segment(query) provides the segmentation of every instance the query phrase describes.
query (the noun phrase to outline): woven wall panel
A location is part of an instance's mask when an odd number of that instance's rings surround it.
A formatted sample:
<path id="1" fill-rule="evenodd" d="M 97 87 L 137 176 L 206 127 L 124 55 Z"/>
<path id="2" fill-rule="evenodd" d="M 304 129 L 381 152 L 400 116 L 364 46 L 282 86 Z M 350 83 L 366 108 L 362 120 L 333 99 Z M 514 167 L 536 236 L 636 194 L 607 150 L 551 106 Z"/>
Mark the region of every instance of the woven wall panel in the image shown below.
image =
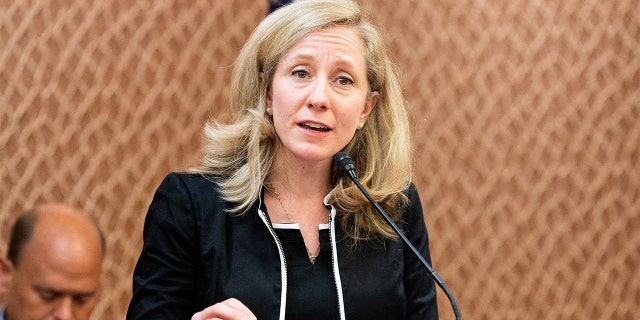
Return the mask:
<path id="1" fill-rule="evenodd" d="M 143 218 L 154 190 L 168 171 L 181 169 L 196 163 L 201 141 L 201 129 L 208 116 L 223 115 L 227 99 L 230 66 L 236 53 L 250 32 L 264 15 L 267 4 L 256 6 L 253 1 L 236 2 L 236 8 L 223 1 L 51 1 L 2 2 L 0 9 L 0 126 L 1 163 L 0 178 L 2 253 L 6 252 L 8 224 L 24 208 L 43 201 L 66 201 L 96 215 L 107 234 L 108 254 L 105 264 L 102 299 L 95 312 L 95 319 L 123 319 L 131 292 L 131 274 L 140 249 Z M 238 6 L 247 9 L 238 13 Z"/>
<path id="2" fill-rule="evenodd" d="M 365 6 L 384 34 L 401 74 L 411 112 L 416 158 L 416 176 L 431 237 L 434 267 L 452 290 L 466 319 L 637 319 L 640 314 L 640 82 L 640 5 L 636 0 L 606 1 L 506 1 L 366 1 Z M 224 118 L 230 67 L 236 52 L 266 11 L 267 1 L 47 1 L 0 1 L 0 252 L 5 253 L 8 227 L 22 209 L 44 201 L 65 201 L 95 214 L 109 236 L 102 297 L 94 319 L 122 319 L 130 296 L 131 272 L 140 249 L 143 218 L 156 186 L 167 172 L 191 166 L 198 161 L 202 126 L 209 116 Z M 451 306 L 439 290 L 440 318 L 452 318 Z"/>

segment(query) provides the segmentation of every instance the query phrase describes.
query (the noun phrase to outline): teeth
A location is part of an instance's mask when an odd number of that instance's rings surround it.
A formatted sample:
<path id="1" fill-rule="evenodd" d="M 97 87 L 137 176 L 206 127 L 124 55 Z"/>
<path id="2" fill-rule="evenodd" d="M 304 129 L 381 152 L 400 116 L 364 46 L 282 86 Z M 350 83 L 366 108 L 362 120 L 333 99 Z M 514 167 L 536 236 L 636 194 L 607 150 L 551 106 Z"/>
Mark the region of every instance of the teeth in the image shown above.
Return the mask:
<path id="1" fill-rule="evenodd" d="M 303 123 L 303 125 L 314 129 L 325 130 L 329 129 L 328 128 L 319 124 L 313 123 Z"/>

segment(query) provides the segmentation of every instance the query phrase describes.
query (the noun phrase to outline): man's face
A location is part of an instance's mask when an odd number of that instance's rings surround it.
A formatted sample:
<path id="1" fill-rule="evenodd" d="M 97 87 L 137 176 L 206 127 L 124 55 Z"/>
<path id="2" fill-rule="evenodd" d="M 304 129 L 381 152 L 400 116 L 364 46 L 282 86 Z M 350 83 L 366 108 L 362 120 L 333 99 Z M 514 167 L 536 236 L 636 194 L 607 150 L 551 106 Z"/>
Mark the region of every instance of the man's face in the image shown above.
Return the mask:
<path id="1" fill-rule="evenodd" d="M 8 294 L 6 304 L 7 320 L 51 320 L 55 319 L 74 320 L 88 320 L 97 301 L 98 288 L 101 269 L 101 252 L 92 252 L 81 245 L 65 242 L 65 239 L 57 240 L 40 241 L 34 239 L 23 247 L 19 257 L 17 266 L 7 260 L 3 261 L 4 283 Z"/>

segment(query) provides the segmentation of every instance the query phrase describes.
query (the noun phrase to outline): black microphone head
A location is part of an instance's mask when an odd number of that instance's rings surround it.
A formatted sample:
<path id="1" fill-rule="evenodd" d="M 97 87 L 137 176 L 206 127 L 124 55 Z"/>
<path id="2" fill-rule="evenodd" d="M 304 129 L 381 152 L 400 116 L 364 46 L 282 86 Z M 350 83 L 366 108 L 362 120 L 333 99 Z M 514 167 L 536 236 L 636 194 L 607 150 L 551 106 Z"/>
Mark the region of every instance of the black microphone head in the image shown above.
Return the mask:
<path id="1" fill-rule="evenodd" d="M 334 157 L 334 162 L 339 169 L 350 175 L 355 173 L 355 166 L 354 162 L 350 156 L 345 152 L 343 151 L 339 151 Z"/>

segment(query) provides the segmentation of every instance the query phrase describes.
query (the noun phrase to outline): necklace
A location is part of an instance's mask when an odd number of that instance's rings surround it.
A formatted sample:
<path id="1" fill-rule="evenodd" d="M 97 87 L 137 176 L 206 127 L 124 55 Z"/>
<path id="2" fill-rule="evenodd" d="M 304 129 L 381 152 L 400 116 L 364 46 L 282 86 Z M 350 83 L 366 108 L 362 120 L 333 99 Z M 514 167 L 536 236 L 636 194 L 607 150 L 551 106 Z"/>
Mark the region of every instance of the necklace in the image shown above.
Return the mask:
<path id="1" fill-rule="evenodd" d="M 286 215 L 289 220 L 290 223 L 293 223 L 293 220 L 286 209 L 278 193 L 270 182 L 271 181 L 266 181 L 265 184 L 266 189 L 273 193 L 276 197 L 283 211 Z"/>
<path id="2" fill-rule="evenodd" d="M 265 184 L 266 189 L 271 192 L 275 195 L 281 207 L 285 214 L 288 218 L 291 224 L 292 222 L 293 224 L 293 220 L 289 214 L 282 201 L 281 198 L 276 190 L 271 183 L 267 180 Z M 320 246 L 319 244 L 314 254 L 305 246 L 305 248 L 307 252 L 309 260 L 311 264 L 315 264 L 315 262 L 318 256 L 320 250 Z"/>

